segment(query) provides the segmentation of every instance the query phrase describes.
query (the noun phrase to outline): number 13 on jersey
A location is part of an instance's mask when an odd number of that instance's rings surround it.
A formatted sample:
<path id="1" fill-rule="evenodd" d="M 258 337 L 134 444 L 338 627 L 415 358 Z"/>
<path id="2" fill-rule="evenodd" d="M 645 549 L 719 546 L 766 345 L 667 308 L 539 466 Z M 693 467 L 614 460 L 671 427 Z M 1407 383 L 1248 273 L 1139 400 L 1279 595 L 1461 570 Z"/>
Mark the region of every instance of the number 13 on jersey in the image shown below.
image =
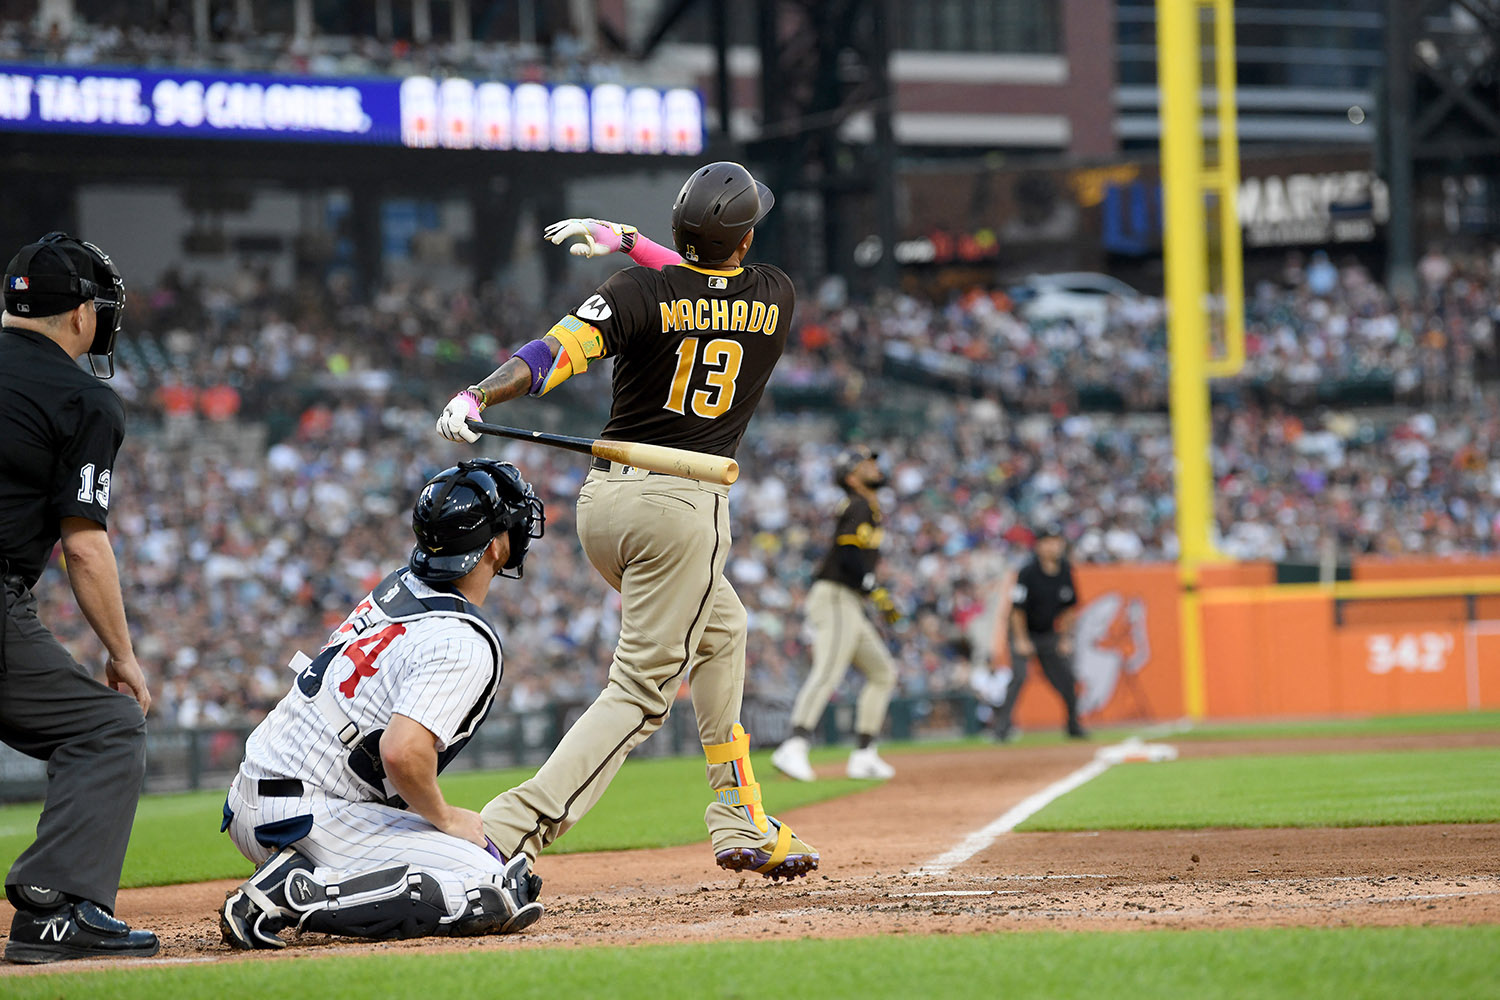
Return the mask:
<path id="1" fill-rule="evenodd" d="M 690 337 L 680 341 L 677 351 L 678 360 L 665 408 L 677 414 L 685 414 L 685 407 L 690 404 L 693 415 L 707 419 L 717 418 L 728 411 L 734 400 L 737 379 L 743 360 L 743 348 L 737 341 L 721 338 L 711 339 L 703 345 L 700 359 L 699 350 L 700 338 Z M 708 388 L 694 390 L 689 400 L 688 386 L 700 362 L 707 370 L 705 376 Z"/>

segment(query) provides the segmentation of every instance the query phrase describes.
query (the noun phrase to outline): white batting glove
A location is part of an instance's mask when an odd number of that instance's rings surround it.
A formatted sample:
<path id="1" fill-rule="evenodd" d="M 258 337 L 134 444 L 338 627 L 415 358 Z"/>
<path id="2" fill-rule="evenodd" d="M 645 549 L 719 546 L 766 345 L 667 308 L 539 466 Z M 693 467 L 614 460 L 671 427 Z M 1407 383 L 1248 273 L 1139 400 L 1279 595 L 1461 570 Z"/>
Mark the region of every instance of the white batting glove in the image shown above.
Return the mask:
<path id="1" fill-rule="evenodd" d="M 629 250 L 637 231 L 636 227 L 592 218 L 573 218 L 556 222 L 544 228 L 544 238 L 559 246 L 571 239 L 579 241 L 569 247 L 569 252 L 574 255 L 590 258 L 606 255 L 620 249 Z M 604 231 L 597 234 L 597 239 L 595 226 Z"/>
<path id="2" fill-rule="evenodd" d="M 479 435 L 468 427 L 466 421 L 470 419 L 479 420 L 481 415 L 477 400 L 473 394 L 463 390 L 449 401 L 436 423 L 437 432 L 448 441 L 474 443 L 479 440 Z"/>

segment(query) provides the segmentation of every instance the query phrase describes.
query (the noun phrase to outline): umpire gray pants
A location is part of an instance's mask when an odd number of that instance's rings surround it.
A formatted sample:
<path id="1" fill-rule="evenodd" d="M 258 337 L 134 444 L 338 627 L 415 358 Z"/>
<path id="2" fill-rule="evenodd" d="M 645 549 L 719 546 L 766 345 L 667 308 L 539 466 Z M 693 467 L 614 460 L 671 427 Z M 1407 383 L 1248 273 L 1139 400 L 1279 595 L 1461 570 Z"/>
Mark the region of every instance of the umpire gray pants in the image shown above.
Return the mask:
<path id="1" fill-rule="evenodd" d="M 1047 680 L 1063 700 L 1069 727 L 1078 726 L 1076 682 L 1071 657 L 1063 655 L 1058 646 L 1060 636 L 1056 633 L 1033 633 L 1029 635 L 1035 650 L 1035 655 Z M 995 727 L 998 732 L 1008 731 L 1012 724 L 1012 713 L 1020 691 L 1027 677 L 1029 657 L 1021 655 L 1012 645 L 1011 650 L 1012 677 L 1008 687 L 1005 702 L 996 716 Z"/>
<path id="2" fill-rule="evenodd" d="M 5 579 L 6 614 L 0 682 L 0 741 L 24 754 L 47 762 L 47 792 L 34 843 L 20 855 L 4 880 L 6 885 L 36 885 L 84 898 L 113 911 L 122 867 L 145 771 L 145 720 L 136 700 L 95 680 L 38 619 L 36 598 L 19 578 Z"/>

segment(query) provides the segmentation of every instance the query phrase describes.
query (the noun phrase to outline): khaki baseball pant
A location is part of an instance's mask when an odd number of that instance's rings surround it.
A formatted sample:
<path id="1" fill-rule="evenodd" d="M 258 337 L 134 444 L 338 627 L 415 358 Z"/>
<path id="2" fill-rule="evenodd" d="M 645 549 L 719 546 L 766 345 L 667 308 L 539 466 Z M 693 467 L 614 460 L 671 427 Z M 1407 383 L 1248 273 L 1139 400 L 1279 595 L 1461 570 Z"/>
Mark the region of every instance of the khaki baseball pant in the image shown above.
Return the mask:
<path id="1" fill-rule="evenodd" d="M 743 605 L 722 573 L 730 550 L 728 487 L 657 474 L 612 463 L 610 471 L 592 470 L 579 493 L 576 528 L 585 553 L 604 579 L 621 594 L 621 633 L 604 690 L 571 728 L 535 776 L 492 800 L 482 811 L 486 833 L 508 859 L 522 852 L 532 859 L 575 824 L 598 800 L 630 751 L 657 730 L 666 719 L 684 676 L 688 678 L 702 744 L 730 742 L 743 697 L 747 619 Z M 714 801 L 705 816 L 716 850 L 737 846 L 760 846 L 768 840 L 744 811 Z M 732 764 L 708 765 L 711 789 L 737 785 Z"/>
<path id="2" fill-rule="evenodd" d="M 815 730 L 834 691 L 851 664 L 865 676 L 865 683 L 856 701 L 855 728 L 857 733 L 874 737 L 880 734 L 895 685 L 895 669 L 887 648 L 866 612 L 863 596 L 847 586 L 827 580 L 817 580 L 808 591 L 805 615 L 814 632 L 812 668 L 795 701 L 792 718 L 794 727 Z"/>

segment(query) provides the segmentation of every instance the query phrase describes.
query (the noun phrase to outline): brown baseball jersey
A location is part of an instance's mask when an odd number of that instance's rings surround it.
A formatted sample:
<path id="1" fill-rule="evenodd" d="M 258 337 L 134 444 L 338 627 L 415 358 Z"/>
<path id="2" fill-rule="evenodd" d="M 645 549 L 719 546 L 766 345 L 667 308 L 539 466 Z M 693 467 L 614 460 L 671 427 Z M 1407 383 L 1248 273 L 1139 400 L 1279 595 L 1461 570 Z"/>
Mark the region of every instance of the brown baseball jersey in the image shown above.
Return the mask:
<path id="1" fill-rule="evenodd" d="M 601 331 L 606 357 L 614 358 L 611 417 L 599 436 L 606 439 L 642 441 L 732 458 L 786 343 L 795 303 L 793 286 L 787 275 L 774 265 L 759 263 L 726 270 L 701 269 L 684 263 L 661 268 L 633 267 L 617 272 L 572 314 Z"/>
<path id="2" fill-rule="evenodd" d="M 880 510 L 859 494 L 850 494 L 841 505 L 836 524 L 834 543 L 817 569 L 815 579 L 832 581 L 862 593 L 869 593 L 874 587 L 874 573 L 879 557 L 879 549 L 883 539 L 882 519 Z"/>

